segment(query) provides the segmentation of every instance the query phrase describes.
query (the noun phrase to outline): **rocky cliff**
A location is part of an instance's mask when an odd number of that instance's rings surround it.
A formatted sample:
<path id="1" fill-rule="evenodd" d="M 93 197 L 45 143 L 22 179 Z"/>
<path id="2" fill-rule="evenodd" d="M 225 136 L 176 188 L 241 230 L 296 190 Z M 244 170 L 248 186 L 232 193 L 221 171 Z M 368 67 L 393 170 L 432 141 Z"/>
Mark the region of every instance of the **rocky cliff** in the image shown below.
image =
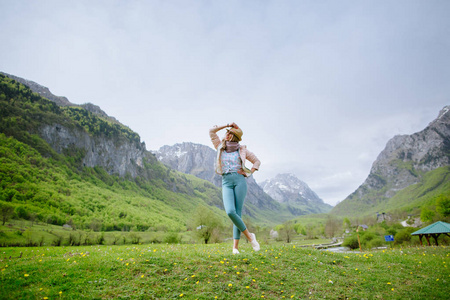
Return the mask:
<path id="1" fill-rule="evenodd" d="M 170 146 L 166 145 L 162 147 L 154 153 L 159 161 L 160 161 L 171 168 L 187 174 L 191 174 L 197 177 L 211 182 L 215 185 L 219 187 L 221 183 L 221 179 L 214 171 L 213 167 L 216 156 L 216 152 L 212 149 L 204 145 L 185 142 Z"/>
<path id="2" fill-rule="evenodd" d="M 156 161 L 154 155 L 145 149 L 145 143 L 140 143 L 140 137 L 127 127 L 121 124 L 114 118 L 109 116 L 97 106 L 89 103 L 81 105 L 75 105 L 66 98 L 53 95 L 48 88 L 42 86 L 32 81 L 15 76 L 0 72 L 1 74 L 27 86 L 34 92 L 62 107 L 62 111 L 80 122 L 75 127 L 73 122 L 68 121 L 59 123 L 48 120 L 38 122 L 36 127 L 30 129 L 32 133 L 37 134 L 42 138 L 59 154 L 76 153 L 81 157 L 81 165 L 89 167 L 101 166 L 110 174 L 116 174 L 122 177 L 128 174 L 134 178 L 138 175 L 139 171 L 143 166 L 144 161 Z"/>
<path id="3" fill-rule="evenodd" d="M 145 149 L 145 144 L 137 143 L 124 139 L 119 142 L 117 139 L 112 139 L 101 135 L 93 136 L 79 128 L 70 128 L 57 124 L 46 125 L 39 129 L 40 135 L 55 150 L 59 153 L 63 153 L 69 149 L 78 149 L 83 151 L 82 165 L 89 167 L 101 166 L 110 174 L 117 174 L 123 178 L 127 173 L 133 178 L 138 175 L 139 168 L 143 168 L 143 162 L 145 158 L 151 159 L 152 154 Z"/>
<path id="4" fill-rule="evenodd" d="M 450 106 L 446 106 L 440 112 L 437 118 L 430 123 L 424 130 L 410 135 L 399 135 L 389 140 L 385 148 L 379 155 L 373 164 L 369 174 L 364 183 L 353 193 L 335 207 L 332 212 L 342 214 L 352 203 L 360 206 L 362 202 L 369 206 L 374 206 L 378 203 L 386 201 L 400 191 L 423 180 L 425 174 L 438 168 L 450 165 Z"/>

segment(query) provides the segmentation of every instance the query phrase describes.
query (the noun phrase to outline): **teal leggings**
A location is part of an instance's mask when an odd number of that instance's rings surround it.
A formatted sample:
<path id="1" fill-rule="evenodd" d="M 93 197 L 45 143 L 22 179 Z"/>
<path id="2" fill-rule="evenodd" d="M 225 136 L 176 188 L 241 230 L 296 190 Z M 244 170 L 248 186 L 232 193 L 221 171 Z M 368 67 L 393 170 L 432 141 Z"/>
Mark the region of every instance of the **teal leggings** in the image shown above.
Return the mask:
<path id="1" fill-rule="evenodd" d="M 222 190 L 224 207 L 227 214 L 233 223 L 233 239 L 240 239 L 241 232 L 246 230 L 246 227 L 241 217 L 242 215 L 242 210 L 247 191 L 247 183 L 245 178 L 243 175 L 236 173 L 229 173 L 223 175 L 222 180 Z"/>

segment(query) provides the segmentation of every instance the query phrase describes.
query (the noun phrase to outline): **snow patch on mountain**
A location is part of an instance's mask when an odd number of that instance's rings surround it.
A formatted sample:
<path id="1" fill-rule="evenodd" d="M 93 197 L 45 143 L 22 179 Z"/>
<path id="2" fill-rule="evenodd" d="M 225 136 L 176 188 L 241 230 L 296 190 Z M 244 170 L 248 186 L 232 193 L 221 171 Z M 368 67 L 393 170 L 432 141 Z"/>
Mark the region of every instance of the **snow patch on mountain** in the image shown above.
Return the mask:
<path id="1" fill-rule="evenodd" d="M 317 194 L 309 188 L 307 184 L 299 179 L 293 174 L 278 174 L 275 178 L 262 182 L 260 185 L 266 193 L 276 200 L 281 203 L 305 203 L 312 202 L 323 203 L 323 200 L 319 198 Z"/>

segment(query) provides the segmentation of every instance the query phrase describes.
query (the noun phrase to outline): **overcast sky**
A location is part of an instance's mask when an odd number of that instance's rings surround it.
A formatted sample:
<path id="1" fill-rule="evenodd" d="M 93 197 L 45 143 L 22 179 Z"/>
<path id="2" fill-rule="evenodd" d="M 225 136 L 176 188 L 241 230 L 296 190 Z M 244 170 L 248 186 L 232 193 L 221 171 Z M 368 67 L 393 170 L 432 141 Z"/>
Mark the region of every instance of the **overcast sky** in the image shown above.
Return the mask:
<path id="1" fill-rule="evenodd" d="M 139 134 L 149 150 L 158 150 L 161 146 L 184 142 L 192 142 L 211 146 L 208 133 L 210 127 L 235 121 L 244 130 L 243 143 L 260 158 L 262 164 L 254 179 L 259 182 L 282 173 L 292 173 L 305 182 L 326 202 L 333 205 L 343 200 L 363 183 L 369 173 L 371 166 L 390 138 L 398 134 L 411 134 L 425 128 L 450 101 L 450 1 L 296 1 L 243 0 L 239 1 L 94 1 L 0 0 L 0 71 L 28 79 L 48 87 L 55 95 L 66 96 L 73 104 L 94 103 Z"/>

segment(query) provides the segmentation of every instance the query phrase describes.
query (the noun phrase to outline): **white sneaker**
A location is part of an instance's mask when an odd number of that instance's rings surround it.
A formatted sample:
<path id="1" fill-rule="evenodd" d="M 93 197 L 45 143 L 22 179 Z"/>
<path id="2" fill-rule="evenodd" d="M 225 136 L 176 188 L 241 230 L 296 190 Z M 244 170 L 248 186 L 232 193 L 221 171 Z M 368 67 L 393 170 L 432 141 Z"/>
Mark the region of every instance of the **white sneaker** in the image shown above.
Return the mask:
<path id="1" fill-rule="evenodd" d="M 258 251 L 260 250 L 260 246 L 256 239 L 256 237 L 254 233 L 251 233 L 252 239 L 251 244 L 254 250 L 254 251 Z"/>
<path id="2" fill-rule="evenodd" d="M 238 249 L 234 248 L 233 247 L 233 252 L 232 250 L 233 255 L 239 254 L 239 253 Z"/>

